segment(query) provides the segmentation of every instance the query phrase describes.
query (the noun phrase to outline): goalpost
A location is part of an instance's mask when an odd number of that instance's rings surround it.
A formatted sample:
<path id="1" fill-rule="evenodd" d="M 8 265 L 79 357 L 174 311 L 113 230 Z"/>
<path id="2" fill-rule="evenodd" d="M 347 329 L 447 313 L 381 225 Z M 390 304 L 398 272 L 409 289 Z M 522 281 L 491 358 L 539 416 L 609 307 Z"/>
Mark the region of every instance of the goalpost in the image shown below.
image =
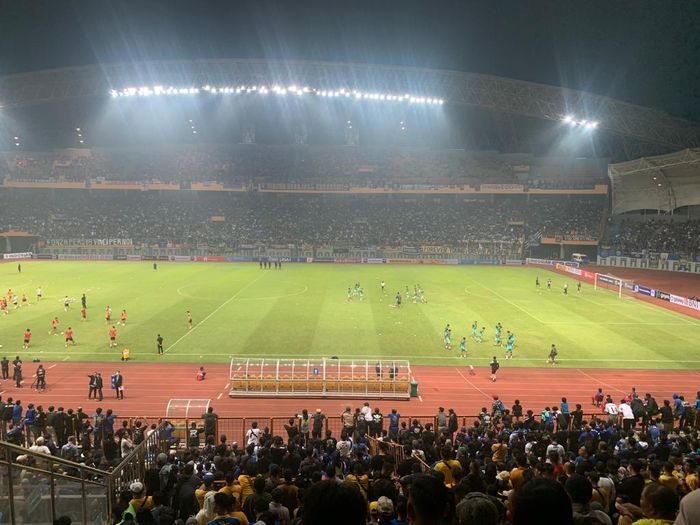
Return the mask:
<path id="1" fill-rule="evenodd" d="M 598 290 L 600 288 L 612 291 L 618 294 L 618 297 L 628 296 L 633 297 L 636 292 L 636 286 L 634 280 L 618 278 L 612 275 L 599 273 L 595 273 L 594 285 L 594 289 Z"/>

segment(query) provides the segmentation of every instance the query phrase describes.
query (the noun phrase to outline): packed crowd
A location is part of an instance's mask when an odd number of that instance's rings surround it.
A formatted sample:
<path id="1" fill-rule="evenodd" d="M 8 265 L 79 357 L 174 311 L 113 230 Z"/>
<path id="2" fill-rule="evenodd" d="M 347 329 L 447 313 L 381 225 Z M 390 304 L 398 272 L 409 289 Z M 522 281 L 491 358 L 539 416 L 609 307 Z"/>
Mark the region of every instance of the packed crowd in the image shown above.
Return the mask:
<path id="1" fill-rule="evenodd" d="M 696 220 L 673 222 L 665 220 L 633 221 L 623 220 L 618 224 L 612 226 L 607 243 L 612 248 L 629 254 L 646 251 L 660 253 L 683 254 L 694 258 L 700 255 L 700 221 Z"/>
<path id="2" fill-rule="evenodd" d="M 353 411 L 350 406 L 339 416 L 342 428 L 338 434 L 327 429 L 327 415 L 305 411 L 285 425 L 285 436 L 273 435 L 253 422 L 240 446 L 223 435 L 217 439 L 217 417 L 211 406 L 199 425 L 193 422 L 181 447 L 167 425 L 161 437 L 173 445 L 169 454 L 159 453 L 154 466 L 122 493 L 114 512 L 114 523 L 165 524 L 266 524 L 414 525 L 585 524 L 692 525 L 700 523 L 700 497 L 697 460 L 700 453 L 700 391 L 693 405 L 677 395 L 659 404 L 649 393 L 640 398 L 634 389 L 618 404 L 600 389 L 591 397 L 597 414 L 585 416 L 581 404 L 570 407 L 565 398 L 536 415 L 516 401 L 510 410 L 496 397 L 469 426 L 461 426 L 456 412 L 440 408 L 432 422 L 405 421 L 395 409 L 385 415 L 367 403 Z M 114 429 L 117 416 L 66 414 L 28 422 L 28 413 L 17 412 L 8 400 L 2 417 L 10 431 L 26 427 L 32 451 L 60 455 L 103 467 L 115 462 L 114 448 L 124 452 L 144 437 L 144 427 Z M 71 431 L 84 429 L 79 447 Z M 6 421 L 8 405 L 13 417 Z M 32 461 L 27 456 L 16 461 Z"/>
<path id="3" fill-rule="evenodd" d="M 468 152 L 464 150 L 384 147 L 339 147 L 273 146 L 241 144 L 222 146 L 185 146 L 162 148 L 94 149 L 66 152 L 0 153 L 0 177 L 24 180 L 44 180 L 77 181 L 100 180 L 144 182 L 191 182 L 216 181 L 228 184 L 287 183 L 329 183 L 375 187 L 397 184 L 420 185 L 508 184 L 517 183 L 513 170 L 513 163 L 523 163 L 492 152 Z M 561 178 L 549 179 L 538 178 L 533 187 L 566 187 Z M 594 177 L 590 183 L 576 183 L 592 188 Z"/>
<path id="4" fill-rule="evenodd" d="M 531 231 L 541 230 L 545 236 L 557 237 L 566 240 L 583 240 L 598 239 L 601 234 L 603 212 L 605 203 L 601 198 L 579 198 L 547 199 L 532 199 L 528 211 L 528 224 Z"/>
<path id="5" fill-rule="evenodd" d="M 132 239 L 136 244 L 153 245 L 167 243 L 232 250 L 242 245 L 287 245 L 368 247 L 372 246 L 387 247 L 448 245 L 478 255 L 496 255 L 493 250 L 497 247 L 504 253 L 519 257 L 526 228 L 532 233 L 542 226 L 551 234 L 561 231 L 595 238 L 603 201 L 581 204 L 553 200 L 527 205 L 524 200 L 511 199 L 460 201 L 448 196 L 437 198 L 392 198 L 388 196 L 334 196 L 261 194 L 163 195 L 135 192 L 126 197 L 120 194 L 101 196 L 65 191 L 55 195 L 48 193 L 16 194 L 0 193 L 0 230 L 27 231 L 47 240 L 73 238 L 115 238 Z"/>

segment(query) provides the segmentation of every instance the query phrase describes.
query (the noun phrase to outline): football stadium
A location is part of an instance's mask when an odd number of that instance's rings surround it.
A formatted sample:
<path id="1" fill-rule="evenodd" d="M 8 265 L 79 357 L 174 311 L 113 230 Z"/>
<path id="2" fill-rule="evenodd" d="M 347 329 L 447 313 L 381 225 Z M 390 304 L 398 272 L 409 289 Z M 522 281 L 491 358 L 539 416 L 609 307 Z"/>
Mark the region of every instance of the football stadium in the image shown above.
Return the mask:
<path id="1" fill-rule="evenodd" d="M 109 22 L 78 1 L 70 18 L 56 5 L 42 4 L 33 15 L 17 7 L 0 42 L 27 39 L 23 28 L 47 25 L 39 41 L 55 48 L 0 56 L 0 525 L 57 523 L 289 525 L 618 524 L 698 524 L 700 425 L 700 107 L 657 85 L 621 87 L 612 81 L 549 81 L 557 63 L 510 64 L 425 60 L 405 34 L 396 41 L 374 26 L 386 17 L 386 27 L 406 31 L 389 13 L 342 15 L 329 5 L 299 21 L 288 7 L 272 6 L 264 17 L 249 6 L 238 15 L 221 6 L 175 7 L 160 19 L 161 2 L 129 15 L 114 7 Z M 691 73 L 675 73 L 677 44 L 667 43 L 652 53 L 631 29 L 599 42 L 583 28 L 583 19 L 609 24 L 581 7 L 582 46 L 591 57 L 604 50 L 611 64 L 628 63 L 629 75 L 646 75 L 617 46 L 646 48 L 651 61 L 668 59 L 669 80 L 698 93 L 698 57 L 685 62 Z M 321 16 L 348 17 L 348 26 L 386 49 L 354 54 L 324 51 L 317 24 Z M 302 42 L 307 29 L 315 37 L 314 52 L 202 51 L 202 42 L 237 42 L 256 33 L 262 47 Z M 700 20 L 700 10 L 658 15 L 692 40 L 691 20 Z M 452 21 L 443 36 L 415 28 L 437 51 L 461 34 Z M 169 34 L 171 48 L 157 53 L 141 25 Z M 508 47 L 518 48 L 519 31 L 502 21 Z M 413 59 L 388 59 L 403 43 L 416 53 Z M 176 30 L 189 19 L 203 34 Z M 421 15 L 410 1 L 401 20 Z M 632 26 L 612 8 L 609 20 Z M 242 35 L 227 34 L 227 23 L 235 23 Z M 527 40 L 524 53 L 543 45 Z M 469 18 L 462 6 L 453 15 Z"/>

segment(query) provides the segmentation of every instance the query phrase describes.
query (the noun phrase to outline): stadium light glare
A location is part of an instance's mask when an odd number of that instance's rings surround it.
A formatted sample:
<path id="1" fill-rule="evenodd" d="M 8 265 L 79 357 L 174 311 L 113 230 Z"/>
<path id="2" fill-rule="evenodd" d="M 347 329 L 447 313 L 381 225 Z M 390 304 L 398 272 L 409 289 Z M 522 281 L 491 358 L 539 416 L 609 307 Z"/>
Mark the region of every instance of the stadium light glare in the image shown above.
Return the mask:
<path id="1" fill-rule="evenodd" d="M 214 86 L 206 84 L 199 86 L 179 87 L 171 86 L 165 87 L 161 85 L 133 87 L 126 87 L 122 89 L 111 89 L 108 93 L 111 98 L 128 97 L 143 97 L 169 95 L 226 94 L 259 93 L 264 95 L 271 92 L 281 96 L 292 93 L 301 96 L 307 94 L 325 98 L 345 97 L 360 100 L 385 101 L 425 105 L 444 105 L 444 100 L 439 98 L 408 94 L 396 94 L 372 91 L 372 92 L 346 88 L 330 89 L 322 89 L 309 86 L 300 86 L 296 84 L 282 85 L 278 84 L 262 85 Z"/>

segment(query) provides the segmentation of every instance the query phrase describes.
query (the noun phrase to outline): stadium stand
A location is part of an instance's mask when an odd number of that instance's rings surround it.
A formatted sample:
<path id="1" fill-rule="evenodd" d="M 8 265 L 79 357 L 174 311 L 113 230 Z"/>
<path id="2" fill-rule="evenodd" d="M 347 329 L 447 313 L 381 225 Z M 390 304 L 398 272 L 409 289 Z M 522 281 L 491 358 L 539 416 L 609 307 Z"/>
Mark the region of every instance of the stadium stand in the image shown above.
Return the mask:
<path id="1" fill-rule="evenodd" d="M 58 194 L 34 190 L 29 193 L 0 192 L 0 206 L 3 212 L 0 222 L 0 231 L 18 230 L 32 233 L 46 240 L 65 238 L 129 238 L 136 244 L 155 245 L 164 242 L 182 245 L 212 247 L 213 251 L 220 251 L 242 245 L 303 245 L 396 246 L 441 245 L 457 247 L 479 256 L 521 257 L 523 236 L 542 228 L 553 235 L 573 235 L 594 239 L 598 237 L 604 204 L 603 200 L 569 202 L 565 199 L 527 202 L 522 198 L 504 196 L 492 201 L 481 199 L 456 199 L 452 196 L 393 198 L 389 196 L 322 195 L 249 193 L 229 195 L 203 194 L 183 197 L 175 192 L 131 192 L 126 202 L 118 190 L 111 195 L 62 190 Z M 529 213 L 533 220 L 525 226 L 524 217 Z"/>
<path id="2" fill-rule="evenodd" d="M 89 415 L 81 411 L 26 406 L 7 398 L 2 410 L 3 428 L 7 442 L 30 448 L 14 460 L 23 473 L 13 480 L 15 493 L 22 494 L 23 483 L 43 485 L 46 481 L 38 474 L 45 454 L 58 457 L 54 473 L 69 478 L 75 474 L 67 460 L 106 472 L 126 459 L 145 442 L 157 438 L 169 451 L 149 460 L 139 479 L 128 479 L 128 490 L 120 491 L 118 502 L 111 507 L 114 523 L 133 518 L 139 523 L 170 524 L 194 518 L 197 523 L 213 523 L 227 516 L 245 523 L 407 523 L 420 523 L 420 514 L 432 515 L 432 524 L 564 523 L 628 523 L 642 516 L 674 520 L 681 498 L 693 498 L 698 486 L 697 456 L 700 452 L 700 391 L 693 406 L 676 395 L 660 404 L 648 394 L 641 398 L 633 391 L 617 404 L 607 395 L 602 413 L 585 415 L 580 404 L 572 411 L 565 400 L 536 414 L 518 405 L 510 410 L 497 398 L 477 416 L 466 418 L 441 408 L 433 419 L 403 418 L 394 410 L 385 415 L 365 404 L 354 410 L 348 406 L 336 423 L 336 416 L 304 411 L 284 425 L 284 435 L 254 423 L 232 435 L 217 432 L 224 425 L 212 408 L 199 419 L 188 420 L 178 433 L 170 422 L 149 425 L 141 420 L 121 420 L 110 410 Z M 343 498 L 343 512 L 333 503 L 335 498 Z M 484 521 L 483 507 L 489 507 L 489 521 Z M 25 507 L 23 519 L 31 519 L 31 512 Z M 555 521 L 545 517 L 556 511 Z"/>
<path id="3" fill-rule="evenodd" d="M 433 149 L 409 147 L 318 147 L 310 146 L 237 144 L 224 146 L 184 146 L 161 148 L 103 148 L 60 150 L 53 152 L 18 152 L 0 153 L 0 178 L 19 180 L 47 180 L 80 181 L 93 180 L 159 182 L 192 182 L 215 181 L 227 184 L 255 183 L 282 184 L 336 184 L 381 187 L 388 185 L 464 185 L 529 183 L 534 188 L 592 188 L 594 184 L 606 183 L 605 175 L 598 168 L 587 166 L 581 173 L 559 159 L 538 159 L 530 155 L 519 154 L 505 155 L 494 152 L 472 152 L 455 149 Z M 518 169 L 533 163 L 531 180 L 525 172 L 525 181 Z"/>
<path id="4" fill-rule="evenodd" d="M 661 252 L 686 255 L 694 260 L 700 253 L 700 221 L 695 220 L 681 221 L 673 221 L 667 219 L 635 220 L 621 220 L 611 228 L 607 243 L 613 249 L 629 254 L 637 252 Z"/>

